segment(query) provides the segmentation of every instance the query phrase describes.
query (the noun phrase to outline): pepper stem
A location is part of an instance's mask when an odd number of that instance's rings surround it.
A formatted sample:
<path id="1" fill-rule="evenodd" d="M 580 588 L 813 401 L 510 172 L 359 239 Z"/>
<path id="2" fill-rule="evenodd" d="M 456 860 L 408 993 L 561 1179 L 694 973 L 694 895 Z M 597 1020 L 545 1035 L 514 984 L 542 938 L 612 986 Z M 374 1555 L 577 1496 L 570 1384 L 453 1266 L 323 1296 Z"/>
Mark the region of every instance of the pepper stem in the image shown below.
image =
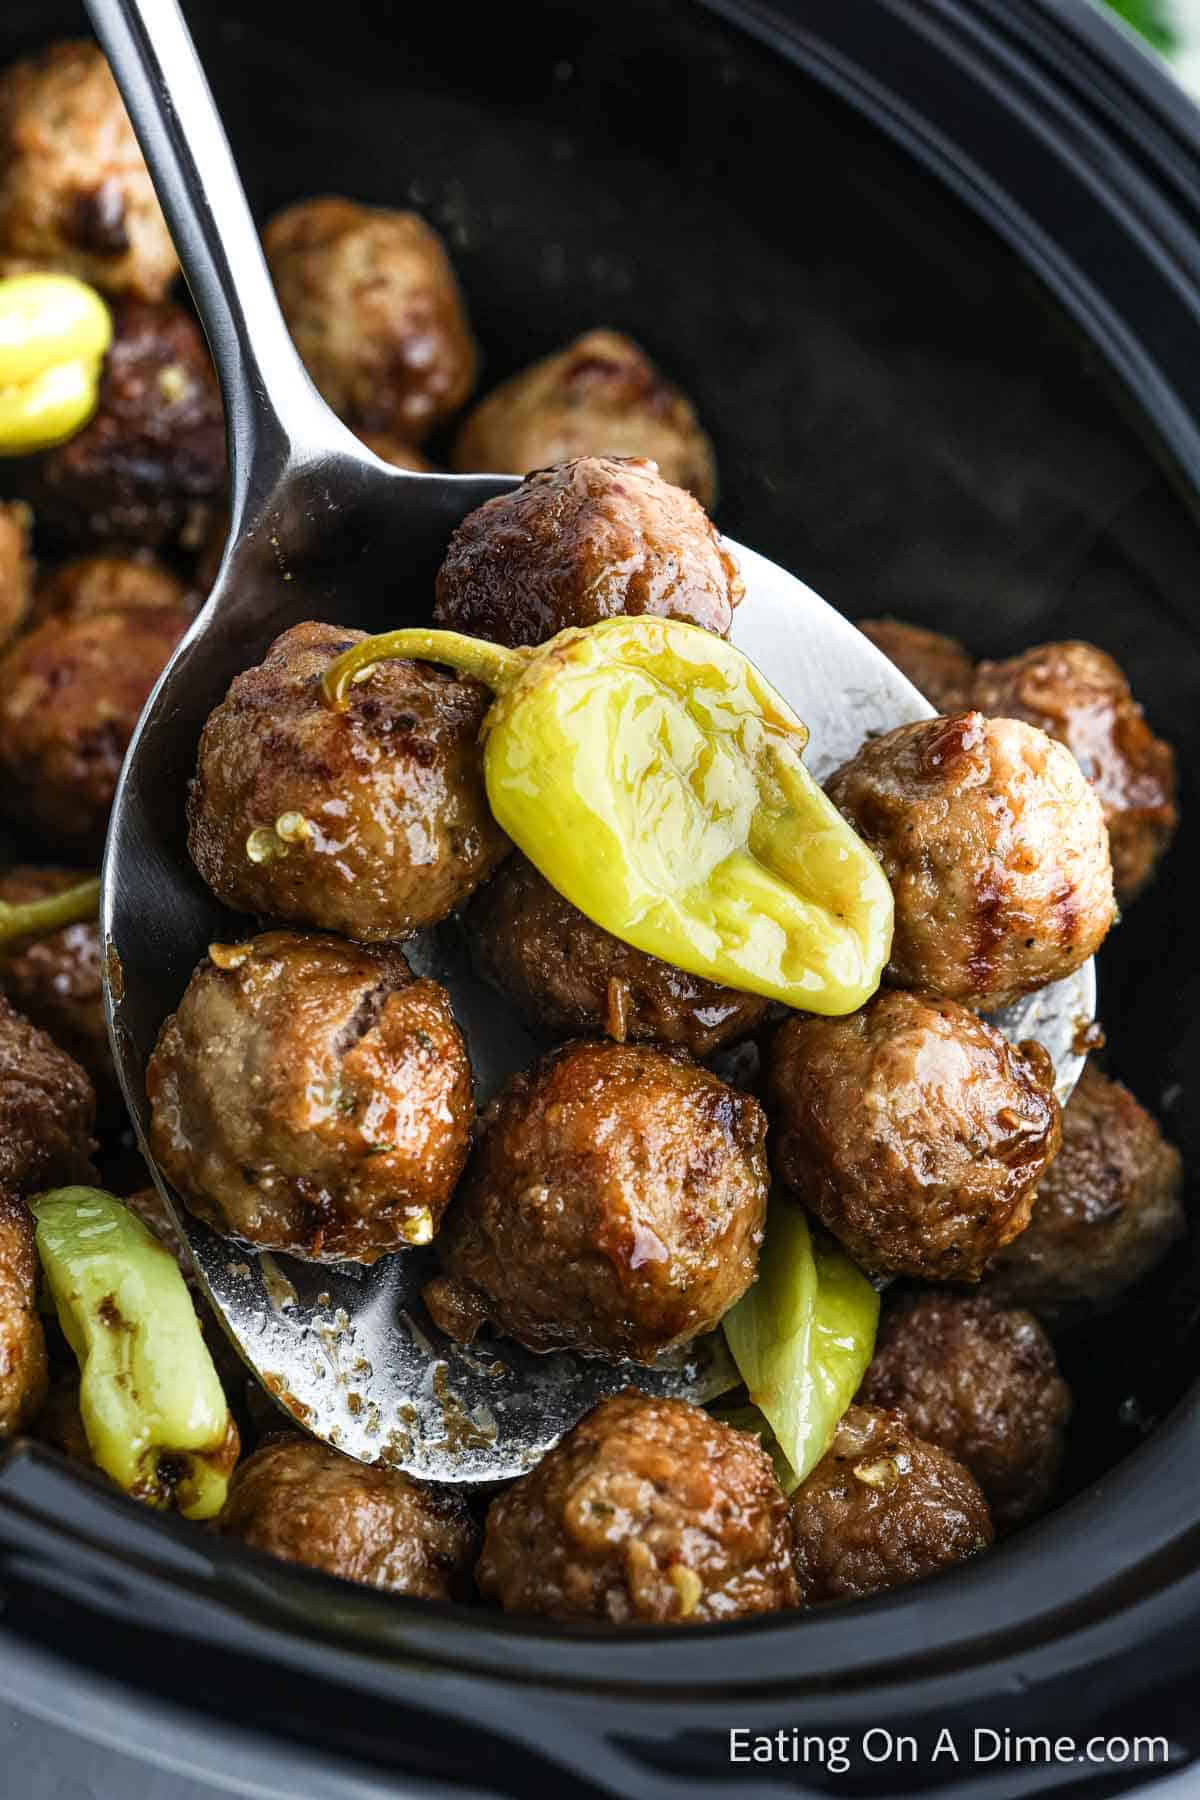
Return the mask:
<path id="1" fill-rule="evenodd" d="M 340 655 L 325 673 L 322 683 L 323 704 L 335 710 L 344 710 L 350 686 L 378 662 L 396 659 L 416 659 L 446 665 L 483 683 L 497 693 L 515 678 L 527 661 L 530 652 L 507 647 L 451 631 L 418 627 L 398 629 L 366 638 Z"/>
<path id="2" fill-rule="evenodd" d="M 94 919 L 99 911 L 100 878 L 89 878 L 59 892 L 39 900 L 18 904 L 0 901 L 0 950 L 24 939 L 37 940 L 69 925 Z"/>

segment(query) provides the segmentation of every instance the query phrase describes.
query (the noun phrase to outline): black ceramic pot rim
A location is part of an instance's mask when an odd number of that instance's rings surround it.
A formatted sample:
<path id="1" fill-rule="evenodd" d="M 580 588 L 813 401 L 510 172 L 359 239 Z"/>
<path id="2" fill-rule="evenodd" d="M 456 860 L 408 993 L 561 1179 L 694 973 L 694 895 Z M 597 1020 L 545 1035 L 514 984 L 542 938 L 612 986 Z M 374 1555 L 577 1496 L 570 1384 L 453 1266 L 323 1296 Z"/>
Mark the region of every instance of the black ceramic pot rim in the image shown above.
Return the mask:
<path id="1" fill-rule="evenodd" d="M 1111 1475 L 992 1556 L 927 1585 L 847 1608 L 685 1631 L 590 1632 L 381 1596 L 266 1559 L 148 1514 L 39 1448 L 16 1447 L 0 1468 L 0 1542 L 7 1577 L 117 1626 L 135 1618 L 147 1647 L 156 1636 L 219 1653 L 236 1637 L 237 1654 L 360 1692 L 412 1695 L 413 1670 L 472 1678 L 472 1688 L 507 1691 L 526 1683 L 607 1701 L 618 1697 L 629 1716 L 666 1698 L 710 1712 L 715 1695 L 771 1705 L 784 1695 L 909 1694 L 934 1681 L 943 1700 L 981 1668 L 1019 1666 L 1023 1683 L 1149 1639 L 1200 1607 L 1200 1525 L 1189 1474 L 1200 1435 L 1200 1398 L 1193 1394 Z M 1018 248 L 1108 358 L 1189 485 L 1200 475 L 1200 118 L 1164 72 L 1124 41 L 1082 0 L 805 0 L 803 5 L 701 0 L 842 94 L 936 172 Z M 895 92 L 865 73 L 855 48 L 871 38 L 871 66 L 896 69 Z M 138 1675 L 153 1687 L 156 1664 L 148 1653 Z M 911 56 L 914 33 L 930 54 Z"/>

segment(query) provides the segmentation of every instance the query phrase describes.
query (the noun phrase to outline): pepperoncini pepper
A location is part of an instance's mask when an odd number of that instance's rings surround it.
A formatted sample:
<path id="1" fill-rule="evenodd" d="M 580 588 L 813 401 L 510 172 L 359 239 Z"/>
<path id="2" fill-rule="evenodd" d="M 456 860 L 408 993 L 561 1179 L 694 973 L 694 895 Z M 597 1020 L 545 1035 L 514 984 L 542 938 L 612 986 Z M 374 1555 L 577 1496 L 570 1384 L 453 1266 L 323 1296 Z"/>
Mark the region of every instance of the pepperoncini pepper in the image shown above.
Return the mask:
<path id="1" fill-rule="evenodd" d="M 69 887 L 34 901 L 15 903 L 0 900 L 0 952 L 19 942 L 39 939 L 73 924 L 94 919 L 98 913 L 100 890 L 99 877 L 88 877 Z"/>
<path id="2" fill-rule="evenodd" d="M 0 278 L 0 455 L 21 456 L 50 447 L 70 437 L 86 423 L 96 408 L 100 365 L 112 339 L 112 319 L 106 304 L 91 286 L 71 276 L 48 273 Z"/>
<path id="3" fill-rule="evenodd" d="M 189 1519 L 207 1519 L 220 1512 L 239 1449 L 238 1436 L 185 1281 L 173 1256 L 117 1198 L 92 1187 L 67 1187 L 43 1193 L 32 1201 L 39 1256 L 63 1331 L 81 1367 L 80 1408 L 86 1437 L 97 1466 L 131 1494 L 153 1505 L 173 1507 Z"/>
<path id="4" fill-rule="evenodd" d="M 680 621 L 643 616 L 614 618 L 563 632 L 535 649 L 511 649 L 445 631 L 407 628 L 364 640 L 339 657 L 324 677 L 326 703 L 342 707 L 349 686 L 386 658 L 417 658 L 449 665 L 486 683 L 497 695 L 483 725 L 484 772 L 489 804 L 499 824 L 558 891 L 613 936 L 691 973 L 811 1012 L 840 1015 L 855 1010 L 875 992 L 890 952 L 893 906 L 889 885 L 875 857 L 831 804 L 802 762 L 807 728 L 743 654 L 723 639 Z"/>
<path id="5" fill-rule="evenodd" d="M 839 1249 L 815 1245 L 802 1208 L 778 1195 L 771 1202 L 757 1280 L 721 1322 L 725 1337 L 754 1407 L 765 1421 L 764 1444 L 791 1477 L 782 1479 L 788 1492 L 804 1479 L 825 1452 L 842 1417 L 858 1389 L 872 1357 L 879 1314 L 879 1295 L 856 1265 Z M 742 1416 L 727 1414 L 728 1422 L 754 1428 L 752 1409 L 742 1409 Z"/>

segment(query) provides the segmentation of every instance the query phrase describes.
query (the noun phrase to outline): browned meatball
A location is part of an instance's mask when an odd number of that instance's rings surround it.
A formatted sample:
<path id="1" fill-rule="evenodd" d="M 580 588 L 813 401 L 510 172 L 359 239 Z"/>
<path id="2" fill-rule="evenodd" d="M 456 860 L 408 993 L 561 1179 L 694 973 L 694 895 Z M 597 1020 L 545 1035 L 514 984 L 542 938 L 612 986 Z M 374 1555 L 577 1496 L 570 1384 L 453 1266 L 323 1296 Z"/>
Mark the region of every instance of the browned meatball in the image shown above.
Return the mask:
<path id="1" fill-rule="evenodd" d="M 31 829 L 62 855 L 97 861 L 102 850 L 114 792 L 128 741 L 158 675 L 190 624 L 190 612 L 180 604 L 49 615 L 0 656 L 0 808 L 12 820 Z"/>
<path id="2" fill-rule="evenodd" d="M 1072 1396 L 1060 1374 L 1053 1347 L 1035 1317 L 1025 1310 L 1003 1309 L 984 1296 L 929 1291 L 885 1310 L 872 1361 L 857 1399 L 863 1404 L 900 1412 L 915 1435 L 950 1453 L 972 1473 L 985 1495 L 998 1530 L 1008 1530 L 1043 1510 L 1052 1497 L 1062 1461 Z"/>
<path id="3" fill-rule="evenodd" d="M 554 1038 L 606 1034 L 618 1041 L 646 1041 L 679 1045 L 701 1058 L 750 1034 L 765 1018 L 770 1002 L 689 974 L 622 942 L 594 923 L 557 892 L 522 855 L 513 854 L 490 883 L 475 896 L 467 916 L 475 958 L 482 972 L 511 998 L 532 1028 Z"/>
<path id="4" fill-rule="evenodd" d="M 401 469 L 416 472 L 431 472 L 434 467 L 422 451 L 386 432 L 363 431 L 360 435 L 364 444 L 383 461 Z"/>
<path id="5" fill-rule="evenodd" d="M 265 229 L 264 246 L 287 323 L 310 376 L 334 410 L 356 429 L 387 434 L 415 445 L 468 398 L 477 376 L 478 354 L 460 290 L 440 236 L 416 214 L 361 205 L 340 197 L 321 197 L 297 203 L 274 217 Z"/>
<path id="6" fill-rule="evenodd" d="M 181 608 L 187 604 L 187 588 L 178 575 L 152 552 L 127 549 L 83 555 L 61 563 L 46 572 L 37 586 L 34 610 L 35 624 L 54 614 L 84 615 L 136 609 Z"/>
<path id="7" fill-rule="evenodd" d="M 48 1369 L 45 1337 L 37 1304 L 39 1273 L 33 1222 L 24 1203 L 9 1191 L 0 1190 L 0 1441 L 27 1428 L 40 1410 L 48 1390 Z"/>
<path id="8" fill-rule="evenodd" d="M 973 1475 L 951 1455 L 913 1434 L 898 1413 L 855 1405 L 844 1415 L 829 1451 L 793 1495 L 790 1512 L 801 1605 L 857 1598 L 911 1583 L 973 1556 L 991 1545 L 993 1530 L 987 1503 Z"/>
<path id="9" fill-rule="evenodd" d="M 486 804 L 478 736 L 490 699 L 480 684 L 419 662 L 383 661 L 365 681 L 352 685 L 344 712 L 323 705 L 320 679 L 339 654 L 364 637 L 364 633 L 306 622 L 277 638 L 261 665 L 238 676 L 204 728 L 189 804 L 189 849 L 202 876 L 225 903 L 243 911 L 334 930 L 363 941 L 396 939 L 442 919 L 494 870 L 510 846 Z"/>
<path id="10" fill-rule="evenodd" d="M 901 726 L 869 742 L 826 783 L 829 796 L 877 854 L 894 891 L 895 931 L 887 979 L 900 986 L 926 989 L 988 1012 L 1073 972 L 1100 946 L 1115 917 L 1111 865 L 1101 809 L 1072 755 L 1040 731 L 1021 721 L 985 718 L 975 712 Z"/>
<path id="11" fill-rule="evenodd" d="M 769 1459 L 753 1436 L 726 1426 L 692 1404 L 627 1392 L 597 1405 L 536 1467 L 491 1504 L 477 1576 L 480 1591 L 509 1612 L 627 1624 L 706 1623 L 785 1609 L 797 1603 L 787 1524 L 787 1504 Z"/>
<path id="12" fill-rule="evenodd" d="M 92 1163 L 95 1096 L 84 1069 L 0 996 L 0 1191 L 28 1195 L 46 1187 L 96 1180 Z"/>
<path id="13" fill-rule="evenodd" d="M 48 1444 L 72 1460 L 94 1468 L 94 1459 L 84 1428 L 79 1400 L 80 1382 L 77 1370 L 73 1368 L 60 1371 L 50 1383 L 47 1397 L 34 1422 L 32 1435 L 42 1442 Z"/>
<path id="14" fill-rule="evenodd" d="M 794 1017 L 775 1034 L 767 1064 L 772 1160 L 776 1175 L 870 1271 L 944 1280 L 977 1280 L 993 1254 L 1026 1227 L 1036 1184 L 1059 1147 L 1061 1124 L 1050 1057 L 1038 1044 L 1011 1045 L 994 1027 L 953 1002 L 897 991 L 883 991 L 857 1013 L 841 1018 Z"/>
<path id="15" fill-rule="evenodd" d="M 120 1097 L 109 1045 L 104 1008 L 101 969 L 102 953 L 98 921 L 80 921 L 42 938 L 0 951 L 0 988 L 21 1012 L 87 1070 L 103 1109 L 112 1110 Z M 57 894 L 87 878 L 83 871 L 21 866 L 0 874 L 0 902 L 21 905 Z"/>
<path id="16" fill-rule="evenodd" d="M 114 310 L 114 338 L 101 378 L 97 411 L 86 427 L 42 458 L 35 495 L 39 520 L 66 540 L 87 545 L 126 542 L 142 547 L 194 546 L 201 540 L 214 508 L 222 503 L 226 482 L 224 423 L 219 389 L 204 341 L 195 322 L 175 304 L 126 301 Z"/>
<path id="17" fill-rule="evenodd" d="M 162 298 L 178 273 L 178 261 L 144 161 L 109 67 L 97 46 L 69 40 L 11 66 L 0 79 L 0 274 L 51 268 L 78 276 L 114 294 L 131 293 L 151 300 Z"/>
<path id="18" fill-rule="evenodd" d="M 714 450 L 685 394 L 667 380 L 635 341 L 615 331 L 596 328 L 514 376 L 491 392 L 469 415 L 458 435 L 451 458 L 455 470 L 519 474 L 591 455 L 646 457 L 655 461 L 664 480 L 692 492 L 703 507 L 711 509 L 717 493 Z"/>
<path id="19" fill-rule="evenodd" d="M 744 587 L 736 566 L 698 502 L 660 476 L 653 461 L 590 456 L 533 473 L 517 490 L 490 500 L 467 517 L 456 530 L 437 578 L 436 619 L 440 625 L 508 645 L 539 644 L 567 627 L 581 627 L 614 615 L 654 615 L 686 620 L 725 637 Z"/>
<path id="20" fill-rule="evenodd" d="M 273 1435 L 236 1469 L 219 1523 L 220 1530 L 267 1554 L 306 1565 L 342 1579 L 385 1590 L 439 1600 L 466 1596 L 479 1535 L 461 1493 L 453 1489 L 433 1487 L 385 1465 L 362 1465 L 327 1444 L 295 1434 Z"/>
<path id="21" fill-rule="evenodd" d="M 589 1354 L 651 1362 L 659 1352 L 711 1330 L 754 1279 L 764 1223 L 767 1185 L 764 1115 L 754 1098 L 732 1089 L 680 1051 L 583 1040 L 564 1046 L 512 1081 L 482 1116 L 479 1141 L 438 1243 L 448 1280 L 432 1284 L 425 1296 L 438 1323 L 454 1336 L 468 1336 L 485 1319 L 534 1350 L 569 1346 Z"/>
<path id="22" fill-rule="evenodd" d="M 381 1253 L 431 1239 L 467 1156 L 473 1108 L 470 1064 L 445 991 L 437 982 L 415 978 L 395 946 L 357 946 L 326 935 L 269 932 L 238 946 L 216 946 L 193 975 L 177 1011 L 164 1025 L 147 1070 L 152 1149 L 158 1163 L 193 1212 L 221 1231 L 262 1246 L 314 1258 L 374 1261 Z"/>
<path id="23" fill-rule="evenodd" d="M 971 706 L 975 664 L 964 646 L 956 638 L 890 617 L 858 620 L 858 629 L 904 674 L 939 713 L 949 716 Z M 981 710 L 1006 713 L 1008 709 L 983 706 Z"/>
<path id="24" fill-rule="evenodd" d="M 1070 641 L 1039 646 L 1004 662 L 983 662 L 977 672 L 973 703 L 985 712 L 1023 719 L 1065 744 L 1074 754 L 1100 802 L 1108 830 L 1117 900 L 1127 905 L 1147 884 L 1178 825 L 1175 757 L 1171 746 L 1151 731 L 1119 665 L 1102 650 L 1086 642 Z"/>
<path id="25" fill-rule="evenodd" d="M 0 502 L 0 646 L 6 644 L 24 624 L 31 606 L 34 566 L 30 546 L 32 516 L 28 507 L 22 502 Z"/>
<path id="26" fill-rule="evenodd" d="M 1157 1123 L 1124 1086 L 1107 1078 L 1089 1062 L 1064 1111 L 1062 1149 L 1038 1185 L 1029 1229 L 998 1256 L 987 1276 L 987 1290 L 1000 1299 L 1028 1305 L 1052 1323 L 1070 1323 L 1081 1314 L 1110 1304 L 1143 1277 L 1185 1233 L 1185 1217 L 1182 1202 L 1183 1166 L 1179 1151 L 1162 1136 Z"/>

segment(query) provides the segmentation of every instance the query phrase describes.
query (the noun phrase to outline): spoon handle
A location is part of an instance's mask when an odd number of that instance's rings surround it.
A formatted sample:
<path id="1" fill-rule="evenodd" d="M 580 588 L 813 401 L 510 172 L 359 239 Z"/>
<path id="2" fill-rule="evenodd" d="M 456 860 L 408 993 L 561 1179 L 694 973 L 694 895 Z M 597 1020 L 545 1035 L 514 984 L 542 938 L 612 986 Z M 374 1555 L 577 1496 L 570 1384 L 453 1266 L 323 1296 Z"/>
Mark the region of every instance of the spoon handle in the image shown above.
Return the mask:
<path id="1" fill-rule="evenodd" d="M 93 25 L 111 65 L 140 142 L 214 358 L 223 391 L 230 459 L 232 529 L 235 535 L 252 497 L 272 491 L 291 464 L 305 460 L 305 450 L 343 443 L 347 451 L 358 447 L 313 387 L 287 331 L 230 147 L 189 31 L 176 0 L 84 0 Z"/>

